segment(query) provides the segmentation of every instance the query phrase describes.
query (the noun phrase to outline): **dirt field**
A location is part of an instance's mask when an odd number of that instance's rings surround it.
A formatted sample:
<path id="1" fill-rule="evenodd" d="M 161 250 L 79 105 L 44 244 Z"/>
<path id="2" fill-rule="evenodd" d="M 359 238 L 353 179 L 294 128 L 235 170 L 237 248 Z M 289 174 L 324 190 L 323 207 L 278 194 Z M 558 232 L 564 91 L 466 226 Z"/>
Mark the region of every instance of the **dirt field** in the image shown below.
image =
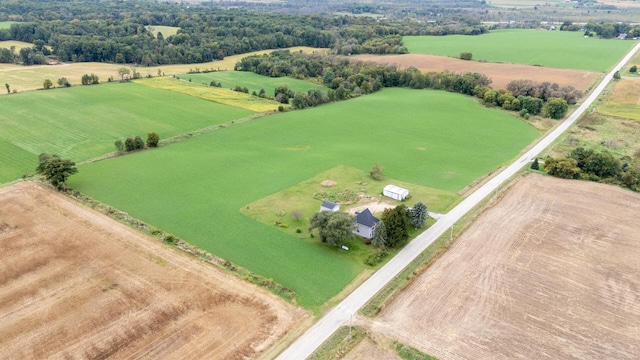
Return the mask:
<path id="1" fill-rule="evenodd" d="M 387 360 L 401 360 L 398 356 L 390 350 L 381 348 L 369 338 L 366 338 L 362 341 L 345 356 L 341 360 L 359 360 L 364 359 Z"/>
<path id="2" fill-rule="evenodd" d="M 640 213 L 640 195 L 618 188 L 595 183 L 564 180 L 536 175 L 529 175 L 514 185 L 499 203 L 482 214 L 445 255 L 437 261 L 375 319 L 368 324 L 374 330 L 442 359 L 569 359 L 640 359 L 640 223 L 637 218 Z"/>
<path id="3" fill-rule="evenodd" d="M 492 79 L 492 88 L 505 89 L 509 82 L 514 80 L 527 79 L 539 82 L 549 81 L 564 86 L 570 85 L 580 90 L 585 90 L 599 77 L 600 73 L 580 70 L 561 69 L 515 64 L 505 64 L 470 61 L 441 56 L 418 54 L 406 54 L 402 55 L 388 55 L 384 56 L 372 55 L 358 55 L 352 57 L 365 61 L 372 61 L 384 64 L 395 64 L 402 68 L 412 66 L 423 72 L 435 72 L 448 71 L 460 73 L 469 72 L 481 73 Z"/>
<path id="4" fill-rule="evenodd" d="M 146 237 L 100 214 L 79 206 L 60 195 L 35 183 L 23 182 L 0 189 L 0 349 L 0 359 L 86 358 L 93 359 L 113 358 L 186 359 L 235 359 L 254 358 L 307 317 L 306 313 L 296 309 L 262 290 L 201 263 L 194 258 Z"/>

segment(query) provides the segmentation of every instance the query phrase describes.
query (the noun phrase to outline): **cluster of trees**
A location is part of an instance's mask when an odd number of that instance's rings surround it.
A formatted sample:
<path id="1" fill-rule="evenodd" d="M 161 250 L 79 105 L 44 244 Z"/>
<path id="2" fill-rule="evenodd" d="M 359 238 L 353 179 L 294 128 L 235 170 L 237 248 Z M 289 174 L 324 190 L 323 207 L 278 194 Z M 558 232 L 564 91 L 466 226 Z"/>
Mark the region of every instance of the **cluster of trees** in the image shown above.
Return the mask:
<path id="1" fill-rule="evenodd" d="M 491 80 L 483 74 L 473 73 L 462 74 L 447 72 L 422 74 L 417 68 L 399 69 L 394 66 L 352 61 L 344 57 L 307 54 L 282 50 L 268 54 L 247 56 L 235 65 L 235 70 L 254 72 L 261 75 L 275 77 L 285 76 L 320 81 L 330 89 L 327 93 L 317 90 L 299 94 L 285 88 L 276 91 L 276 100 L 289 104 L 289 99 L 293 99 L 292 105 L 295 109 L 319 105 L 328 102 L 343 100 L 374 92 L 386 87 L 403 87 L 415 89 L 428 89 L 443 90 L 477 97 L 489 106 L 497 106 L 507 110 L 520 112 L 523 117 L 531 115 L 541 115 L 556 119 L 564 117 L 570 104 L 575 104 L 581 96 L 581 92 L 570 86 L 561 87 L 555 83 L 538 83 L 528 80 L 513 81 L 508 86 L 508 90 L 495 90 L 490 87 Z"/>
<path id="2" fill-rule="evenodd" d="M 522 117 L 527 118 L 531 115 L 540 115 L 555 119 L 560 119 L 565 116 L 570 104 L 575 104 L 582 95 L 581 92 L 570 86 L 561 87 L 556 83 L 552 84 L 548 82 L 539 83 L 529 80 L 517 80 L 509 83 L 506 90 L 495 90 L 485 86 L 478 87 L 474 89 L 473 94 L 487 105 L 500 107 L 506 110 L 513 111 L 518 111 Z"/>
<path id="3" fill-rule="evenodd" d="M 400 205 L 394 208 L 385 210 L 375 230 L 374 235 L 371 241 L 372 245 L 382 248 L 389 247 L 398 247 L 405 244 L 409 237 L 409 229 L 413 227 L 416 229 L 425 227 L 428 216 L 427 208 L 422 202 L 418 202 L 412 208 L 408 208 L 404 205 Z M 345 240 L 353 237 L 353 231 L 355 227 L 355 218 L 349 214 L 342 212 L 336 212 L 323 211 L 314 214 L 310 221 L 309 233 L 317 228 L 321 241 L 333 246 L 341 246 Z"/>
<path id="4" fill-rule="evenodd" d="M 400 205 L 394 208 L 385 210 L 375 230 L 371 243 L 375 246 L 382 248 L 387 247 L 399 247 L 405 244 L 409 237 L 409 228 L 419 229 L 425 226 L 428 216 L 427 208 L 422 202 L 418 202 L 411 209 L 404 205 Z"/>
<path id="5" fill-rule="evenodd" d="M 36 173 L 45 177 L 45 179 L 58 189 L 65 189 L 65 183 L 68 177 L 78 172 L 76 165 L 73 161 L 66 159 L 62 159 L 57 155 L 51 155 L 44 153 L 40 153 L 38 160 L 38 164 L 36 168 Z"/>
<path id="6" fill-rule="evenodd" d="M 618 37 L 621 34 L 627 34 L 627 36 L 631 38 L 640 36 L 640 25 L 636 24 L 632 25 L 628 23 L 617 22 L 611 23 L 603 23 L 589 22 L 584 26 L 585 34 L 590 35 L 594 33 L 600 37 L 605 39 Z M 572 26 L 568 29 L 572 29 L 575 27 Z"/>
<path id="7" fill-rule="evenodd" d="M 145 148 L 145 143 L 139 135 L 134 137 L 128 137 L 124 142 L 121 140 L 116 140 L 114 143 L 116 150 L 121 153 L 126 151 L 127 152 L 143 149 Z M 159 135 L 155 132 L 151 132 L 147 134 L 146 146 L 151 148 L 152 147 L 157 147 L 159 143 L 160 139 Z"/>
<path id="8" fill-rule="evenodd" d="M 549 174 L 557 177 L 571 179 L 578 179 L 615 184 L 624 186 L 634 191 L 640 191 L 640 172 L 629 165 L 629 158 L 623 158 L 623 161 L 617 158 L 610 152 L 605 150 L 600 152 L 580 147 L 575 149 L 566 158 L 560 158 L 546 157 L 544 164 L 544 171 Z"/>
<path id="9" fill-rule="evenodd" d="M 90 73 L 92 74 L 85 74 L 81 77 L 81 81 L 82 85 L 86 85 L 99 84 L 99 78 L 96 74 Z"/>

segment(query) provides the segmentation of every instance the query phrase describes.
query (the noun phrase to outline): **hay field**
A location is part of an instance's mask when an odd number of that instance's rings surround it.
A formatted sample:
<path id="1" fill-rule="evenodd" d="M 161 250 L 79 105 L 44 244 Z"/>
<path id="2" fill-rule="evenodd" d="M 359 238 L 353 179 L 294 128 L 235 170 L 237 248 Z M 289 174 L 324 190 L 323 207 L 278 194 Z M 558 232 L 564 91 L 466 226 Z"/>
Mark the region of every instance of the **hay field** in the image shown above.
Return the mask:
<path id="1" fill-rule="evenodd" d="M 602 184 L 559 179 L 540 175 L 529 175 L 515 184 L 497 204 L 485 211 L 448 251 L 418 278 L 370 323 L 372 329 L 442 359 L 587 358 L 639 359 L 640 355 L 640 226 L 636 218 L 640 210 L 640 194 Z"/>
<path id="2" fill-rule="evenodd" d="M 12 40 L 7 40 L 9 41 L 0 41 L 0 48 L 3 48 L 10 49 L 12 46 L 15 47 L 15 53 L 17 54 L 23 48 L 30 48 L 34 46 L 32 43 L 25 42 Z"/>
<path id="3" fill-rule="evenodd" d="M 187 358 L 232 359 L 256 358 L 307 315 L 252 285 L 236 279 L 183 253 L 144 236 L 119 223 L 76 204 L 51 190 L 31 182 L 22 182 L 0 189 L 0 346 L 2 359 L 37 358 L 150 358 L 181 359 Z"/>
<path id="4" fill-rule="evenodd" d="M 116 81 L 119 77 L 117 70 L 123 66 L 130 67 L 130 64 L 115 64 L 87 62 L 69 63 L 54 65 L 25 66 L 0 64 L 0 84 L 9 83 L 13 89 L 20 91 L 34 90 L 42 88 L 45 79 L 49 79 L 55 83 L 60 77 L 66 77 L 72 85 L 79 85 L 83 74 L 96 73 L 102 82 L 113 76 Z M 157 76 L 158 72 L 165 75 L 183 74 L 192 70 L 199 69 L 233 70 L 236 63 L 241 59 L 250 55 L 268 53 L 275 50 L 265 50 L 249 53 L 229 56 L 222 60 L 196 64 L 167 65 L 135 68 L 143 77 L 150 76 Z M 306 47 L 291 47 L 289 51 L 300 51 L 309 53 L 318 52 L 326 52 L 326 49 Z"/>
<path id="5" fill-rule="evenodd" d="M 162 34 L 165 39 L 169 37 L 177 34 L 178 30 L 180 30 L 180 27 L 163 26 L 159 25 L 147 25 L 146 27 L 147 31 L 151 32 L 154 36 L 155 37 L 157 37 L 158 33 L 162 33 Z"/>
<path id="6" fill-rule="evenodd" d="M 618 81 L 607 96 L 604 104 L 597 107 L 597 111 L 602 114 L 623 118 L 631 119 L 640 121 L 640 79 L 623 79 Z"/>

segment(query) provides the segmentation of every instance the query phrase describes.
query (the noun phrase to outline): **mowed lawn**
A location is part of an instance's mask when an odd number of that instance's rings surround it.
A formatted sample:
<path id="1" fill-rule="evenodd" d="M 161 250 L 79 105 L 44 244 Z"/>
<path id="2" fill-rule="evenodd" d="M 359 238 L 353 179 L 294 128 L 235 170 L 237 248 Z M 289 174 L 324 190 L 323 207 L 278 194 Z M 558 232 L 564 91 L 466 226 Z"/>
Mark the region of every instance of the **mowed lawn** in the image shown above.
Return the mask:
<path id="1" fill-rule="evenodd" d="M 263 88 L 267 96 L 274 96 L 275 88 L 281 85 L 285 85 L 296 92 L 306 92 L 313 89 L 321 89 L 328 90 L 323 86 L 302 80 L 285 77 L 269 77 L 256 74 L 252 72 L 238 71 L 222 71 L 216 72 L 178 75 L 182 79 L 190 79 L 194 82 L 203 83 L 208 85 L 213 81 L 220 83 L 223 88 L 233 89 L 237 85 L 249 88 L 249 94 L 255 91 L 258 95 Z"/>
<path id="2" fill-rule="evenodd" d="M 403 36 L 403 42 L 411 53 L 441 55 L 446 56 L 459 57 L 461 52 L 472 52 L 474 61 L 499 62 L 521 64 L 538 65 L 550 67 L 583 70 L 606 71 L 611 68 L 635 45 L 636 41 L 625 41 L 614 39 L 600 39 L 596 37 L 584 38 L 583 32 L 568 32 L 540 30 L 501 30 L 477 36 L 452 35 L 446 36 Z"/>
<path id="3" fill-rule="evenodd" d="M 391 178 L 439 189 L 456 191 L 513 158 L 528 144 L 539 135 L 538 131 L 520 120 L 503 112 L 478 105 L 472 98 L 450 93 L 401 89 L 387 89 L 375 94 L 302 111 L 293 111 L 260 118 L 157 149 L 83 165 L 69 182 L 72 187 L 216 254 L 293 289 L 297 293 L 299 304 L 311 308 L 317 307 L 338 293 L 364 269 L 364 265 L 351 259 L 340 250 L 326 247 L 318 242 L 308 242 L 283 233 L 274 226 L 265 225 L 240 213 L 240 209 L 257 200 L 288 188 L 336 166 L 343 165 L 367 171 L 378 161 Z"/>
<path id="4" fill-rule="evenodd" d="M 0 97 L 0 148 L 2 152 L 0 159 L 0 183 L 15 179 L 26 173 L 33 173 L 37 162 L 37 156 L 43 152 L 54 154 L 77 161 L 86 160 L 115 150 L 113 141 L 131 136 L 140 136 L 145 139 L 148 132 L 154 131 L 164 138 L 249 116 L 252 112 L 199 99 L 194 97 L 128 83 L 124 84 L 109 84 L 23 93 Z"/>

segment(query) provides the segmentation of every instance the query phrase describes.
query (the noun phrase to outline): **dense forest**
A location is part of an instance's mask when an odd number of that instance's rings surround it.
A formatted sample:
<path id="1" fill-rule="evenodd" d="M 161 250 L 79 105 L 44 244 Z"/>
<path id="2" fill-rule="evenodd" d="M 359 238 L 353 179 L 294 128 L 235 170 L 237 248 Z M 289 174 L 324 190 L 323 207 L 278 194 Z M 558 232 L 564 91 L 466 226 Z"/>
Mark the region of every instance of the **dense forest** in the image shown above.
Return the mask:
<path id="1" fill-rule="evenodd" d="M 76 2 L 54 1 L 50 2 L 30 1 L 13 2 L 0 0 L 0 21 L 20 20 L 8 29 L 0 29 L 0 40 L 16 40 L 34 43 L 38 41 L 51 48 L 51 53 L 61 61 L 92 61 L 148 65 L 204 62 L 221 59 L 226 56 L 259 50 L 301 46 L 332 48 L 339 54 L 373 53 L 377 54 L 404 53 L 408 50 L 402 46 L 401 35 L 479 34 L 488 31 L 483 27 L 461 21 L 434 22 L 427 25 L 420 22 L 399 22 L 366 17 L 301 15 L 297 16 L 278 13 L 257 13 L 253 11 L 204 6 L 185 7 L 147 2 Z M 147 30 L 147 25 L 179 27 L 178 33 L 171 36 L 154 34 Z M 14 58 L 29 64 L 40 63 L 45 55 L 41 45 L 34 53 Z M 4 55 L 3 61 L 8 62 Z"/>

